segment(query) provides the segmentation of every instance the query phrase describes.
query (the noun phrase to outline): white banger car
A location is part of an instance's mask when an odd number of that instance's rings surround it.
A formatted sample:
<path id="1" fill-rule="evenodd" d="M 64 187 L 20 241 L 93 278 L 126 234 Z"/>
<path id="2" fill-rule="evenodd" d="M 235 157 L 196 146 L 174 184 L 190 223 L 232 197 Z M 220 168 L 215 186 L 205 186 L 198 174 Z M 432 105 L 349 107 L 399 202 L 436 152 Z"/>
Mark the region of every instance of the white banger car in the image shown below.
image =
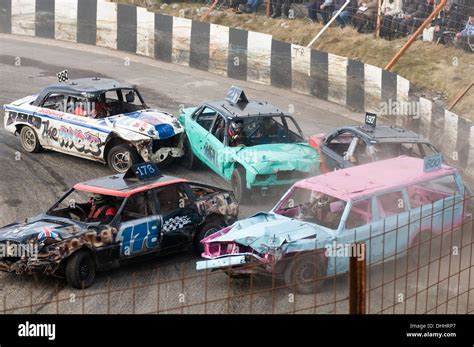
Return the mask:
<path id="1" fill-rule="evenodd" d="M 183 155 L 182 137 L 184 129 L 174 116 L 168 113 L 154 109 L 149 109 L 136 87 L 130 84 L 102 78 L 83 78 L 48 86 L 39 94 L 26 97 L 3 106 L 5 113 L 4 124 L 6 130 L 14 134 L 20 134 L 21 144 L 25 151 L 32 153 L 45 148 L 108 164 L 115 172 L 125 172 L 133 164 L 143 161 L 150 161 L 156 163 L 165 163 Z"/>

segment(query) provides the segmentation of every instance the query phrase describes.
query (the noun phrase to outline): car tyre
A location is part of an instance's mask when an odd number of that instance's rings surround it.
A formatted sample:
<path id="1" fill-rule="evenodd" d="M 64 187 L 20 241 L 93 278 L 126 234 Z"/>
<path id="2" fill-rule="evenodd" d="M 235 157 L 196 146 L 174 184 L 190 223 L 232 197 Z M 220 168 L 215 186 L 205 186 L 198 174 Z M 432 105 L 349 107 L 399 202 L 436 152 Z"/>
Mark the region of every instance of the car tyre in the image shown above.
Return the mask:
<path id="1" fill-rule="evenodd" d="M 199 159 L 195 156 L 192 150 L 191 145 L 187 136 L 185 134 L 183 142 L 184 152 L 183 156 L 181 158 L 181 163 L 184 168 L 190 170 L 195 169 L 197 168 L 199 163 Z"/>
<path id="2" fill-rule="evenodd" d="M 237 167 L 232 174 L 231 180 L 232 188 L 234 195 L 235 199 L 240 203 L 244 203 L 249 201 L 251 197 L 251 190 L 246 188 L 246 174 L 244 169 L 240 167 Z"/>
<path id="3" fill-rule="evenodd" d="M 86 251 L 78 251 L 71 256 L 67 262 L 65 272 L 67 281 L 71 287 L 79 289 L 86 288 L 92 285 L 95 278 L 96 270 L 94 261 L 90 253 Z"/>
<path id="4" fill-rule="evenodd" d="M 204 251 L 204 246 L 201 242 L 203 239 L 220 230 L 224 227 L 224 226 L 214 221 L 213 221 L 205 223 L 200 229 L 199 229 L 194 238 L 194 248 L 196 253 L 200 256 Z"/>
<path id="5" fill-rule="evenodd" d="M 21 130 L 20 135 L 21 140 L 21 144 L 24 150 L 29 153 L 35 153 L 39 152 L 42 148 L 40 144 L 39 139 L 34 129 L 28 126 L 24 126 Z"/>
<path id="6" fill-rule="evenodd" d="M 289 263 L 287 265 L 284 272 L 284 280 L 286 285 L 291 288 L 302 294 L 312 294 L 320 291 L 324 283 L 324 279 L 327 274 L 326 262 L 323 260 L 321 255 L 307 254 L 309 255 L 296 256 L 288 260 Z"/>
<path id="7" fill-rule="evenodd" d="M 120 144 L 115 146 L 110 149 L 107 155 L 107 162 L 110 168 L 116 172 L 121 173 L 125 172 L 133 165 L 138 164 L 141 160 L 136 150 L 128 145 L 124 144 Z"/>

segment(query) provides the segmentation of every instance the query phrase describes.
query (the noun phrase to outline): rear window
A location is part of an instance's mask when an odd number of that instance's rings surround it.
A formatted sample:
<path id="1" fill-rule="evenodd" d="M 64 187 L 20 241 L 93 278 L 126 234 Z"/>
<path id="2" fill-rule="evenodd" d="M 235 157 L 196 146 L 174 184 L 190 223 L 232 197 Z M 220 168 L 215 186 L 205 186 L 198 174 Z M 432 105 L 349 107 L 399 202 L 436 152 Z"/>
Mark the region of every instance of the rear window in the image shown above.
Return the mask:
<path id="1" fill-rule="evenodd" d="M 407 191 L 410 201 L 412 209 L 422 205 L 431 204 L 435 202 L 451 196 L 455 194 L 460 194 L 458 185 L 456 183 L 454 175 L 448 175 L 407 187 Z"/>

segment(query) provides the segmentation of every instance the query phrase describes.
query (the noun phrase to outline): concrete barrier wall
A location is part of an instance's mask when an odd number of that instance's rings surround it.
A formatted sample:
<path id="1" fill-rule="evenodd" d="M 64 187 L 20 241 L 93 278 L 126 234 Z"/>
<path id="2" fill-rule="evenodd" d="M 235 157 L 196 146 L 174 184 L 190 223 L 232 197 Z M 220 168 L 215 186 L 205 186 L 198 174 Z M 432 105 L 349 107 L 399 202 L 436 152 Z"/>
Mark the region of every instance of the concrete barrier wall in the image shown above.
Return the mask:
<path id="1" fill-rule="evenodd" d="M 357 111 L 381 112 L 381 103 L 413 102 L 420 107 L 418 116 L 391 115 L 384 116 L 390 121 L 418 132 L 432 141 L 442 150 L 447 161 L 461 168 L 469 177 L 474 178 L 474 128 L 471 121 L 446 110 L 433 101 L 412 95 L 409 81 L 394 73 L 354 60 L 273 39 L 271 35 L 232 28 L 149 12 L 143 8 L 113 3 L 102 0 L 0 0 L 0 32 L 20 35 L 35 36 L 99 46 L 146 56 L 159 60 L 214 73 L 232 78 L 281 88 L 331 101 Z"/>

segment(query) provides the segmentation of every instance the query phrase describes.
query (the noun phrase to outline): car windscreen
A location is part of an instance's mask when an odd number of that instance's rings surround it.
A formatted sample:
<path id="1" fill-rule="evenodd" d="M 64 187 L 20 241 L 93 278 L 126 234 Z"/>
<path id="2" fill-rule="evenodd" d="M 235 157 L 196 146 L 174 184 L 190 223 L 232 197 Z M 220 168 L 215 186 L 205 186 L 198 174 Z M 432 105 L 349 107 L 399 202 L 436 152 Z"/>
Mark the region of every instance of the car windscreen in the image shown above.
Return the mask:
<path id="1" fill-rule="evenodd" d="M 305 141 L 301 133 L 293 118 L 289 116 L 250 116 L 250 117 L 235 119 L 229 126 L 229 133 L 231 138 L 230 145 L 243 145 L 248 147 L 257 145 L 283 143 L 296 143 Z M 236 143 L 231 143 L 234 138 Z"/>
<path id="2" fill-rule="evenodd" d="M 104 208 L 103 215 L 107 209 L 112 209 L 117 212 L 124 200 L 122 197 L 118 197 L 100 194 L 96 194 L 79 190 L 72 189 L 57 202 L 52 207 L 47 213 L 48 215 L 73 219 L 85 222 L 90 222 L 94 219 L 98 219 L 98 216 L 93 216 L 93 210 L 97 211 Z"/>
<path id="3" fill-rule="evenodd" d="M 335 230 L 338 228 L 347 202 L 324 193 L 300 187 L 295 187 L 290 192 L 275 208 L 274 212 L 281 215 L 317 224 L 321 226 Z"/>

